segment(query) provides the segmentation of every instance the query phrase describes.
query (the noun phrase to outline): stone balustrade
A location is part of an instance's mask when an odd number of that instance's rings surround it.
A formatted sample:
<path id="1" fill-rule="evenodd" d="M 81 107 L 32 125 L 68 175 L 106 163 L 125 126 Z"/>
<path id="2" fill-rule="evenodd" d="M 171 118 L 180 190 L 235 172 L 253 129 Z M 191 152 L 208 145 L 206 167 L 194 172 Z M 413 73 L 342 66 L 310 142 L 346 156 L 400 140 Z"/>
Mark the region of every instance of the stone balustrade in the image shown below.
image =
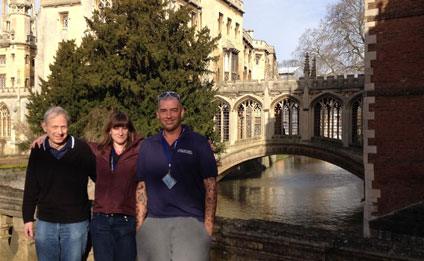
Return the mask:
<path id="1" fill-rule="evenodd" d="M 266 86 L 264 82 L 258 81 L 235 81 L 233 82 L 227 82 L 223 83 L 218 86 L 218 92 L 223 94 L 228 93 L 236 93 L 249 92 L 253 93 L 258 92 L 263 92 Z"/>
<path id="2" fill-rule="evenodd" d="M 351 89 L 364 90 L 364 75 L 349 75 L 345 76 L 341 75 L 336 77 L 332 76 L 325 77 L 320 76 L 315 79 L 309 79 L 309 81 L 302 77 L 297 81 L 293 79 L 285 80 L 287 79 L 280 79 L 268 81 L 254 80 L 256 81 L 232 81 L 220 83 L 218 90 L 219 93 L 231 93 L 254 92 L 262 92 L 269 87 L 270 91 L 299 90 L 303 90 L 307 85 L 312 90 L 322 90 L 320 91 L 335 89 Z"/>
<path id="3" fill-rule="evenodd" d="M 303 77 L 299 78 L 298 84 L 300 88 L 305 88 L 305 86 L 309 84 L 308 88 L 315 89 L 363 89 L 364 87 L 365 76 L 362 74 L 357 75 L 340 75 L 336 77 L 334 76 L 326 76 L 328 77 L 319 76 L 315 79 L 309 79 L 309 81 Z"/>
<path id="4" fill-rule="evenodd" d="M 11 95 L 15 96 L 19 93 L 22 96 L 29 96 L 30 94 L 29 88 L 25 87 L 7 87 L 3 88 L 0 88 L 0 97 L 3 97 Z"/>
<path id="5" fill-rule="evenodd" d="M 10 0 L 10 5 L 15 5 L 13 4 L 20 6 L 32 6 L 32 1 L 30 0 Z"/>

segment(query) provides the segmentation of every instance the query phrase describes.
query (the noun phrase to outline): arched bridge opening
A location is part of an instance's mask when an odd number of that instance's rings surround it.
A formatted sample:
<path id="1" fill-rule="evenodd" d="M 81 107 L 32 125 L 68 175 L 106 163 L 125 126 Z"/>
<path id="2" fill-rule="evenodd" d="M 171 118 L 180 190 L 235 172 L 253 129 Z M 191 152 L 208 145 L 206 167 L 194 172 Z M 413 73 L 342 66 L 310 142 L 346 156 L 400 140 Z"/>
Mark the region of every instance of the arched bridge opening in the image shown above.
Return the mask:
<path id="1" fill-rule="evenodd" d="M 283 154 L 307 156 L 328 162 L 340 167 L 350 172 L 360 178 L 364 180 L 364 168 L 362 158 L 362 151 L 349 148 L 340 147 L 336 144 L 332 146 L 325 145 L 309 142 L 287 143 L 279 142 L 250 141 L 252 142 L 232 146 L 228 151 L 223 154 L 219 160 L 219 165 L 218 170 L 220 178 L 223 178 L 224 173 L 231 168 L 250 160 L 267 156 Z"/>

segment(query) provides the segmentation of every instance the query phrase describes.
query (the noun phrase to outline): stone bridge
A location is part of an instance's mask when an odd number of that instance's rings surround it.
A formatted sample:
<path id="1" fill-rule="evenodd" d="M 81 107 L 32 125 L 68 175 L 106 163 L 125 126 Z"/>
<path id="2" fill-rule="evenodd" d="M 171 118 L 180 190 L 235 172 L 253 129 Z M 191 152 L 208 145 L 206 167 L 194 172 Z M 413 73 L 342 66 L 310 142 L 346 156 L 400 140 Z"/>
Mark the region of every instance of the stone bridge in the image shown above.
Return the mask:
<path id="1" fill-rule="evenodd" d="M 293 79 L 283 79 L 272 81 L 231 82 L 219 86 L 216 97 L 218 104 L 218 108 L 215 118 L 215 127 L 221 141 L 226 145 L 226 149 L 220 156 L 219 174 L 223 174 L 226 170 L 248 160 L 261 157 L 278 154 L 291 154 L 308 156 L 328 161 L 349 171 L 363 179 L 364 175 L 362 148 L 363 126 L 362 119 L 364 87 L 364 75 L 348 75 L 342 76 L 325 78 L 321 77 Z"/>

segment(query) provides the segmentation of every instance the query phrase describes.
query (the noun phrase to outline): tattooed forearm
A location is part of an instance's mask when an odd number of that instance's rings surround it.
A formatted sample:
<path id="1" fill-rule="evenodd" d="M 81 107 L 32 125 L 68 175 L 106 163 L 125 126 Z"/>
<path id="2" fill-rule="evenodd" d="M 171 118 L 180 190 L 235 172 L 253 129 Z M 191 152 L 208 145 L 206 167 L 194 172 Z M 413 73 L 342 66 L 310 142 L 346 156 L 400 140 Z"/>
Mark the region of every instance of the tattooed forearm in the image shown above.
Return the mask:
<path id="1" fill-rule="evenodd" d="M 215 176 L 210 178 L 204 179 L 204 184 L 206 192 L 205 197 L 205 225 L 206 229 L 210 236 L 211 235 L 212 235 L 214 223 L 215 221 L 215 216 L 217 201 L 217 184 Z"/>
<path id="2" fill-rule="evenodd" d="M 137 186 L 136 193 L 136 224 L 137 230 L 140 228 L 144 221 L 147 211 L 147 195 L 146 191 L 145 182 L 139 182 Z"/>

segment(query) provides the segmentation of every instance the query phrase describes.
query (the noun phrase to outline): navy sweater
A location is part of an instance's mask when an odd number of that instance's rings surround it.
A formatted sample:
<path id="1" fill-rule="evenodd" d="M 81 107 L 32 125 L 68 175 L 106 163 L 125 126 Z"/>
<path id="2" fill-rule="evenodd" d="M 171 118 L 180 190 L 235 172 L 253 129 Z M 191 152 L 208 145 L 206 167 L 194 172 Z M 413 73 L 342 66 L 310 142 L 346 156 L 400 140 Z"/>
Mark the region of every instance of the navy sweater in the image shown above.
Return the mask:
<path id="1" fill-rule="evenodd" d="M 70 137 L 72 141 L 71 147 L 60 160 L 56 158 L 43 146 L 32 149 L 29 160 L 27 169 L 22 210 L 24 223 L 34 221 L 34 214 L 37 206 L 37 217 L 44 221 L 58 223 L 73 223 L 82 221 L 89 218 L 90 208 L 90 203 L 88 199 L 87 190 L 88 176 L 95 180 L 96 175 L 95 158 L 88 145 L 84 142 Z"/>

